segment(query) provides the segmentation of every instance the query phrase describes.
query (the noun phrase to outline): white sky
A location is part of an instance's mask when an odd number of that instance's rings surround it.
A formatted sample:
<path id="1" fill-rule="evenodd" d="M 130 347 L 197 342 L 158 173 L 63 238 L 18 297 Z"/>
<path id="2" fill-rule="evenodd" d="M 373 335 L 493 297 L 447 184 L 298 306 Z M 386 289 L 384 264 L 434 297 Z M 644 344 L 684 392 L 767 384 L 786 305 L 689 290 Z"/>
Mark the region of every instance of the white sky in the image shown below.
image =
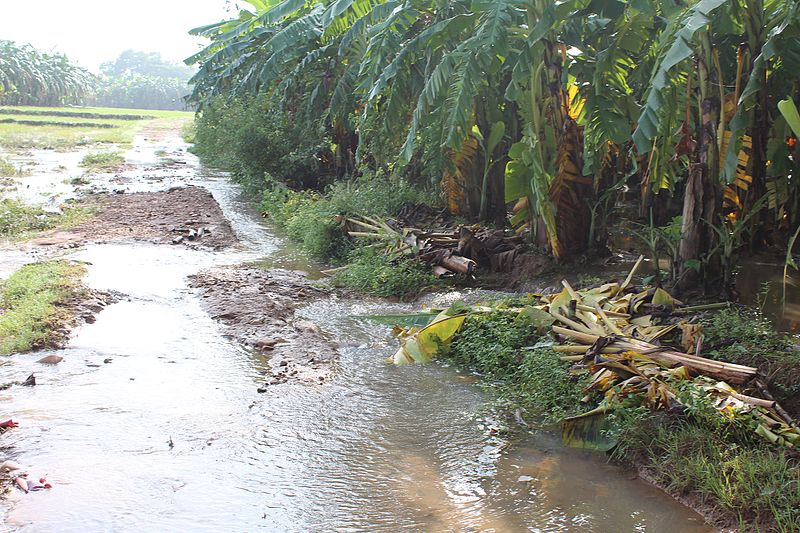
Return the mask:
<path id="1" fill-rule="evenodd" d="M 29 43 L 44 51 L 57 51 L 67 54 L 69 58 L 83 66 L 96 71 L 100 63 L 114 59 L 123 51 L 129 49 L 161 53 L 162 57 L 174 61 L 181 61 L 199 49 L 205 40 L 189 36 L 187 30 L 234 16 L 237 11 L 228 11 L 229 0 L 136 0 L 129 2 L 110 2 L 106 0 L 0 0 L 0 39 L 15 41 L 20 44 Z"/>

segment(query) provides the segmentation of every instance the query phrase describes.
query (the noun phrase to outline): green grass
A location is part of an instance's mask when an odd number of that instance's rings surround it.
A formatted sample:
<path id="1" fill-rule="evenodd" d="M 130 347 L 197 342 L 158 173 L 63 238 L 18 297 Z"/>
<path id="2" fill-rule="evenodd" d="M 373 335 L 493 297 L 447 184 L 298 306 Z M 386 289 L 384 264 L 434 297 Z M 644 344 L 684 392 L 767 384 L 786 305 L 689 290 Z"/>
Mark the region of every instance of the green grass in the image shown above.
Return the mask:
<path id="1" fill-rule="evenodd" d="M 20 240 L 31 236 L 39 232 L 56 228 L 66 228 L 74 226 L 86 220 L 91 214 L 91 210 L 78 205 L 67 205 L 63 207 L 61 213 L 54 213 L 46 212 L 39 207 L 27 205 L 17 200 L 11 199 L 2 199 L 0 203 L 0 237 L 13 240 Z"/>
<path id="2" fill-rule="evenodd" d="M 0 177 L 11 177 L 18 176 L 23 174 L 23 172 L 5 159 L 0 156 Z"/>
<path id="3" fill-rule="evenodd" d="M 371 249 L 362 248 L 353 250 L 349 256 L 347 269 L 336 273 L 331 280 L 332 286 L 350 288 L 364 293 L 378 296 L 408 298 L 439 285 L 437 278 L 432 274 L 430 267 L 416 260 L 401 259 L 393 262 L 383 255 Z"/>
<path id="4" fill-rule="evenodd" d="M 0 123 L 0 146 L 8 150 L 43 148 L 62 150 L 68 150 L 78 146 L 107 143 L 130 145 L 135 134 L 144 127 L 155 130 L 172 128 L 175 121 L 190 122 L 194 116 L 192 112 L 139 110 L 108 108 L 67 108 L 23 107 L 0 107 L 0 118 L 55 123 L 46 125 L 31 125 L 16 123 Z M 75 127 L 79 123 L 101 123 L 113 126 L 113 128 Z M 123 115 L 150 117 L 138 120 L 115 118 Z M 70 127 L 55 125 L 58 123 L 71 123 Z"/>
<path id="5" fill-rule="evenodd" d="M 713 413 L 685 417 L 671 416 L 664 413 L 652 414 L 643 409 L 619 412 L 616 416 L 621 428 L 617 436 L 620 443 L 612 455 L 616 461 L 642 467 L 660 484 L 672 493 L 694 496 L 706 507 L 733 517 L 743 530 L 794 532 L 800 530 L 800 465 L 796 453 L 769 446 L 746 430 Z"/>
<path id="6" fill-rule="evenodd" d="M 119 167 L 124 164 L 125 159 L 121 152 L 111 151 L 105 151 L 101 152 L 95 152 L 87 154 L 83 157 L 79 164 L 82 167 L 90 171 L 96 171 L 113 169 Z"/>
<path id="7" fill-rule="evenodd" d="M 355 243 L 351 242 L 335 219 L 336 215 L 354 216 L 360 214 L 382 218 L 396 215 L 405 203 L 435 203 L 436 199 L 429 193 L 398 179 L 375 178 L 336 182 L 323 193 L 308 191 L 297 192 L 289 189 L 276 187 L 263 193 L 261 207 L 276 224 L 286 230 L 290 238 L 303 244 L 304 249 L 318 259 L 340 261 L 347 258 Z"/>
<path id="8" fill-rule="evenodd" d="M 775 330 L 769 321 L 754 310 L 746 308 L 732 308 L 723 310 L 704 320 L 704 334 L 703 351 L 705 356 L 715 359 L 745 365 L 758 367 L 777 400 L 782 401 L 800 396 L 800 355 L 791 339 Z"/>
<path id="9" fill-rule="evenodd" d="M 558 354 L 548 347 L 532 348 L 540 337 L 541 333 L 536 326 L 523 319 L 518 319 L 515 313 L 496 312 L 470 315 L 454 338 L 448 351 L 439 355 L 459 366 L 481 374 L 511 408 L 520 408 L 527 416 L 543 425 L 550 425 L 561 421 L 564 417 L 576 414 L 584 410 L 579 402 L 583 396 L 582 389 L 587 383 L 585 376 L 573 376 L 568 371 L 570 364 L 559 359 Z"/>
<path id="10" fill-rule="evenodd" d="M 800 454 L 793 450 L 772 445 L 757 435 L 746 420 L 722 417 L 710 403 L 697 399 L 682 413 L 652 412 L 643 407 L 620 407 L 609 415 L 602 434 L 616 444 L 609 458 L 614 461 L 642 468 L 669 492 L 691 497 L 695 504 L 731 519 L 744 530 L 800 532 Z M 586 409 L 580 402 L 589 376 L 570 372 L 571 363 L 561 361 L 534 325 L 519 319 L 516 313 L 495 312 L 469 315 L 442 358 L 482 375 L 487 385 L 496 391 L 508 410 L 521 409 L 529 419 L 544 425 L 556 424 Z M 790 340 L 776 333 L 769 323 L 745 308 L 720 312 L 706 320 L 706 337 L 716 356 L 738 355 L 735 361 L 758 366 L 772 374 L 773 384 L 785 385 L 787 391 L 798 378 L 798 356 L 790 349 Z M 526 302 L 507 301 L 505 305 L 522 305 Z"/>
<path id="11" fill-rule="evenodd" d="M 287 233 L 289 238 L 301 244 L 304 250 L 315 258 L 340 264 L 347 263 L 350 268 L 335 275 L 331 282 L 336 286 L 350 288 L 372 295 L 403 298 L 416 295 L 428 288 L 442 284 L 432 275 L 430 267 L 417 261 L 400 259 L 393 261 L 382 255 L 379 250 L 365 248 L 364 243 L 350 239 L 337 219 L 337 215 L 351 216 L 361 214 L 383 218 L 396 215 L 405 203 L 431 203 L 436 200 L 428 193 L 398 179 L 379 178 L 367 179 L 363 178 L 338 182 L 328 187 L 324 193 L 309 191 L 295 191 L 277 185 L 263 193 L 261 206 L 269 218 Z"/>
<path id="12" fill-rule="evenodd" d="M 63 261 L 52 261 L 24 266 L 0 285 L 0 346 L 0 354 L 4 355 L 52 346 L 55 332 L 69 316 L 64 304 L 78 295 L 81 290 L 79 280 L 85 272 L 85 267 L 79 264 Z"/>

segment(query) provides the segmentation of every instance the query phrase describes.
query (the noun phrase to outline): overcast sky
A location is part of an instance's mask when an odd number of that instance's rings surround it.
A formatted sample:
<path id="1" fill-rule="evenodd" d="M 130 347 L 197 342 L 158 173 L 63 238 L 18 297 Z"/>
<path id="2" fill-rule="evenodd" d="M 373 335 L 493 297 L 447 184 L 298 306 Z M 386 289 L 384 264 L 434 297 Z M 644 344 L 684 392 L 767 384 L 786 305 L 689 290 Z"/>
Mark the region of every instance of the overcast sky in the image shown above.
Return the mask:
<path id="1" fill-rule="evenodd" d="M 29 43 L 42 50 L 63 52 L 76 62 L 96 72 L 100 63 L 114 59 L 124 50 L 156 51 L 169 60 L 181 61 L 199 49 L 204 40 L 189 36 L 188 29 L 233 17 L 237 11 L 231 11 L 227 0 L 138 0 L 124 3 L 105 0 L 0 0 L 0 40 L 12 40 L 21 44 Z"/>

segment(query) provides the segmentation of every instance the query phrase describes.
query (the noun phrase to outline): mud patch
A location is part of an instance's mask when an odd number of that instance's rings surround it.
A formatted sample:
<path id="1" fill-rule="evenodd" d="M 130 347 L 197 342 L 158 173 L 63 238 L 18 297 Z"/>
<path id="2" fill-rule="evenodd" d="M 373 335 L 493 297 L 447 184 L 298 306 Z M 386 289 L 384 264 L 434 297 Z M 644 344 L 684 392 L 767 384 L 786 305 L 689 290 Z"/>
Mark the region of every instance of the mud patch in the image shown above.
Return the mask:
<path id="1" fill-rule="evenodd" d="M 291 381 L 307 383 L 322 383 L 329 379 L 337 355 L 336 346 L 324 337 L 317 325 L 294 315 L 297 309 L 326 296 L 328 292 L 314 287 L 300 272 L 277 269 L 267 271 L 251 266 L 242 265 L 233 267 L 218 267 L 189 277 L 190 286 L 201 289 L 203 305 L 212 317 L 226 326 L 226 334 L 266 358 L 271 370 L 266 379 L 264 387 Z"/>
<path id="2" fill-rule="evenodd" d="M 219 250 L 237 243 L 236 236 L 211 193 L 200 187 L 189 186 L 156 192 L 142 192 L 127 194 L 102 194 L 86 196 L 85 205 L 95 209 L 96 213 L 91 219 L 69 230 L 52 232 L 29 242 L 35 246 L 50 246 L 65 247 L 88 243 L 104 243 L 129 240 L 145 241 L 160 244 L 174 244 Z"/>

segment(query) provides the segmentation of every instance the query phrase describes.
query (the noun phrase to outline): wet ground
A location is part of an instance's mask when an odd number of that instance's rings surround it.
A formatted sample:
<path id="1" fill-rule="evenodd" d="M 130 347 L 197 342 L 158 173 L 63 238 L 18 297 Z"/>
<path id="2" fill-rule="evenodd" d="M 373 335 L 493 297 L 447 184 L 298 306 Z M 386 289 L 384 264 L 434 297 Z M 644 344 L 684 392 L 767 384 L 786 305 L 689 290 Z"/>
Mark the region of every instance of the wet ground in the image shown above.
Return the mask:
<path id="1" fill-rule="evenodd" d="M 263 225 L 227 177 L 203 171 L 178 138 L 139 139 L 127 159 L 133 169 L 117 175 L 94 178 L 88 188 L 95 191 L 123 187 L 127 193 L 191 184 L 210 190 L 230 224 L 239 244 L 218 250 L 139 242 L 117 242 L 60 250 L 68 257 L 89 262 L 88 286 L 127 295 L 97 315 L 97 322 L 79 327 L 63 351 L 12 356 L 0 368 L 0 382 L 19 380 L 35 370 L 39 385 L 31 388 L 14 387 L 0 394 L 0 411 L 21 423 L 2 437 L 2 451 L 37 477 L 45 474 L 55 488 L 27 495 L 14 489 L 2 504 L 6 529 L 25 531 L 619 531 L 710 531 L 699 516 L 632 475 L 607 464 L 601 455 L 562 448 L 554 435 L 507 432 L 492 414 L 492 399 L 476 385 L 474 377 L 437 364 L 397 368 L 386 363 L 396 344 L 387 328 L 356 318 L 364 314 L 408 311 L 412 306 L 324 296 L 297 306 L 298 317 L 316 325 L 323 337 L 339 346 L 334 376 L 321 386 L 289 382 L 260 389 L 272 369 L 268 354 L 244 346 L 203 306 L 202 289 L 190 287 L 189 277 L 210 269 L 249 262 L 311 272 L 317 268 Z M 0 273 L 38 255 L 26 250 L 2 254 Z M 183 164 L 158 166 L 157 150 L 163 150 Z M 44 367 L 34 361 L 51 354 L 65 357 L 57 366 Z"/>

